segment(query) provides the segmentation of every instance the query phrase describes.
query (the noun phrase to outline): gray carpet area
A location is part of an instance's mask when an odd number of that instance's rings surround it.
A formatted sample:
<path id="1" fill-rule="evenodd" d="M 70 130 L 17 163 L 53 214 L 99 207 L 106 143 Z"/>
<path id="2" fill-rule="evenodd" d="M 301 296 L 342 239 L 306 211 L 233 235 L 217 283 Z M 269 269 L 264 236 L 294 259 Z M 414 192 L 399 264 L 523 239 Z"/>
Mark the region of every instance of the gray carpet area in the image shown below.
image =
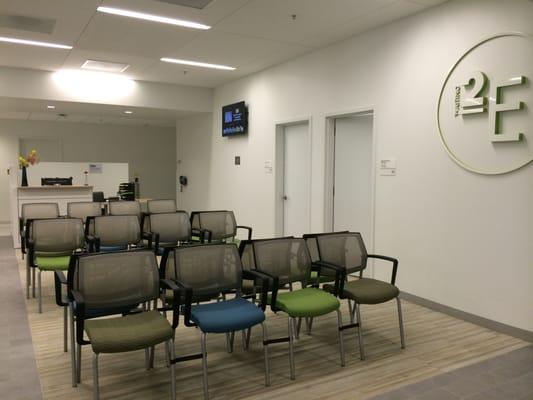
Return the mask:
<path id="1" fill-rule="evenodd" d="M 506 400 L 533 400 L 533 345 L 496 357 L 466 367 L 400 388 L 376 397 L 372 400 L 401 400 L 405 399 L 416 400 Z"/>
<path id="2" fill-rule="evenodd" d="M 14 400 L 36 400 L 42 398 L 41 389 L 27 315 L 24 296 L 20 281 L 16 257 L 11 237 L 1 236 L 0 241 L 0 269 L 1 273 L 0 286 L 0 328 L 0 373 L 0 398 Z"/>

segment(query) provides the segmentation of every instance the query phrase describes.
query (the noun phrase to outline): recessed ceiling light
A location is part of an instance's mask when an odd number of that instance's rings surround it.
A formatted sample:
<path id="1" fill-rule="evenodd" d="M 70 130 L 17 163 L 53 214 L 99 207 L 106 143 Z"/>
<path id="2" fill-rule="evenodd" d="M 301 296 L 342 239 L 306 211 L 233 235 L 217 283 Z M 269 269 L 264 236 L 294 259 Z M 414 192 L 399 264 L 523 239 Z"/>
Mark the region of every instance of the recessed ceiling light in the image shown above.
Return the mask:
<path id="1" fill-rule="evenodd" d="M 206 30 L 211 28 L 210 26 L 190 21 L 183 20 L 171 18 L 149 14 L 133 11 L 109 7 L 101 6 L 97 8 L 97 11 L 110 14 L 134 18 L 156 22 L 186 27 L 195 29 L 199 29 Z"/>
<path id="2" fill-rule="evenodd" d="M 54 109 L 57 108 L 53 105 L 47 105 L 47 109 Z"/>
<path id="3" fill-rule="evenodd" d="M 117 73 L 121 73 L 125 71 L 129 66 L 128 64 L 105 61 L 91 60 L 86 60 L 81 67 L 81 69 L 85 69 L 92 70 L 107 72 Z"/>
<path id="4" fill-rule="evenodd" d="M 224 65 L 213 64 L 193 61 L 179 59 L 167 58 L 161 58 L 160 60 L 164 62 L 179 64 L 194 66 L 208 68 L 224 70 L 234 70 L 237 68 L 233 67 Z"/>
<path id="5" fill-rule="evenodd" d="M 74 48 L 72 46 L 54 43 L 46 42 L 36 41 L 21 39 L 6 37 L 0 37 L 0 42 L 4 42 L 17 44 L 37 46 L 44 47 L 56 48 L 61 49 L 70 49 Z"/>
<path id="6" fill-rule="evenodd" d="M 125 114 L 133 114 L 133 111 L 129 110 L 125 110 L 124 113 Z"/>

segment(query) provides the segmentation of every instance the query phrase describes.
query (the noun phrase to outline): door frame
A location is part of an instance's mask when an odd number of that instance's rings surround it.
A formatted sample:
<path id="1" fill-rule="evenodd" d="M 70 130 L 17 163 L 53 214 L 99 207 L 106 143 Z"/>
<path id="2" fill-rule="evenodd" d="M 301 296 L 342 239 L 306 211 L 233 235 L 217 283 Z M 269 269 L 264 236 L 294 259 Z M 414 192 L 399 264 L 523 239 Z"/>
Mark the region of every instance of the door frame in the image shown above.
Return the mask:
<path id="1" fill-rule="evenodd" d="M 308 137 L 307 161 L 309 173 L 308 176 L 308 211 L 307 222 L 310 230 L 311 218 L 312 171 L 312 116 L 308 115 L 275 121 L 275 159 L 274 163 L 275 179 L 274 201 L 275 207 L 275 235 L 279 237 L 284 235 L 284 203 L 283 199 L 284 191 L 284 161 L 285 151 L 284 140 L 285 128 L 292 125 L 307 123 L 308 127 L 307 137 Z"/>
<path id="2" fill-rule="evenodd" d="M 377 140 L 376 117 L 376 107 L 372 105 L 368 106 L 337 112 L 332 112 L 324 115 L 325 121 L 325 152 L 324 207 L 324 225 L 325 231 L 333 231 L 333 220 L 334 198 L 333 194 L 334 184 L 334 154 L 335 144 L 334 139 L 335 123 L 335 119 L 368 114 L 373 114 L 372 135 L 372 156 L 371 179 L 371 200 L 370 237 L 365 239 L 365 244 L 369 252 L 373 252 L 374 248 L 375 228 L 375 197 L 376 186 Z"/>

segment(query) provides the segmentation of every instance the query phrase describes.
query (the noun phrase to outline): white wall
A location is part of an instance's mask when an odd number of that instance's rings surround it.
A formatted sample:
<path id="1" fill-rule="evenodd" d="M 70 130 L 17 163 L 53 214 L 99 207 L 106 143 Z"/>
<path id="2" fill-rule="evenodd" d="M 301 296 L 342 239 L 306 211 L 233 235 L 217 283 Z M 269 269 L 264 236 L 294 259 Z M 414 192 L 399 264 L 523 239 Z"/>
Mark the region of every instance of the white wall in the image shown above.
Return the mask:
<path id="1" fill-rule="evenodd" d="M 0 138 L 31 138 L 37 140 L 51 140 L 58 149 L 57 153 L 48 152 L 49 159 L 44 153 L 41 161 L 62 162 L 104 162 L 129 163 L 130 181 L 136 176 L 139 176 L 141 197 L 150 198 L 174 198 L 176 187 L 175 165 L 176 155 L 176 137 L 174 128 L 143 127 L 59 122 L 0 120 Z M 0 165 L 5 164 L 4 160 L 0 159 Z M 31 174 L 31 167 L 27 172 Z"/>
<path id="2" fill-rule="evenodd" d="M 0 235 L 11 235 L 12 229 L 10 222 L 12 220 L 11 211 L 11 195 L 17 184 L 18 178 L 18 156 L 19 148 L 18 139 L 13 136 L 0 135 Z"/>
<path id="3" fill-rule="evenodd" d="M 533 291 L 530 286 L 533 281 L 533 165 L 510 174 L 490 177 L 471 173 L 459 167 L 447 155 L 440 141 L 436 124 L 436 101 L 448 70 L 467 49 L 489 35 L 507 31 L 530 31 L 533 18 L 533 3 L 525 0 L 462 0 L 449 3 L 215 89 L 210 143 L 205 145 L 206 151 L 199 151 L 194 139 L 182 140 L 181 152 L 195 159 L 193 169 L 209 165 L 209 207 L 234 209 L 239 223 L 253 226 L 256 236 L 272 236 L 275 231 L 275 174 L 264 173 L 264 160 L 275 160 L 275 122 L 312 115 L 313 149 L 311 231 L 320 231 L 324 226 L 325 114 L 374 105 L 377 158 L 396 157 L 398 165 L 398 177 L 376 177 L 375 251 L 400 258 L 398 285 L 405 291 L 461 310 L 527 330 L 533 331 Z M 249 104 L 250 130 L 247 138 L 221 138 L 220 107 L 243 99 Z M 376 276 L 382 278 L 389 273 L 387 267 L 376 267 Z M 241 155 L 241 167 L 233 166 L 234 155 Z M 186 129 L 194 134 L 197 130 L 189 124 Z M 495 54 L 494 62 L 506 62 Z M 204 126 L 205 120 L 198 119 L 197 126 Z"/>
<path id="4" fill-rule="evenodd" d="M 178 208 L 189 212 L 193 211 L 206 210 L 209 206 L 208 200 L 210 184 L 209 178 L 210 170 L 212 113 L 207 113 L 194 116 L 177 121 L 177 126 L 176 130 L 177 136 L 177 178 L 181 175 L 188 177 L 188 185 L 182 187 L 178 186 L 177 198 Z"/>

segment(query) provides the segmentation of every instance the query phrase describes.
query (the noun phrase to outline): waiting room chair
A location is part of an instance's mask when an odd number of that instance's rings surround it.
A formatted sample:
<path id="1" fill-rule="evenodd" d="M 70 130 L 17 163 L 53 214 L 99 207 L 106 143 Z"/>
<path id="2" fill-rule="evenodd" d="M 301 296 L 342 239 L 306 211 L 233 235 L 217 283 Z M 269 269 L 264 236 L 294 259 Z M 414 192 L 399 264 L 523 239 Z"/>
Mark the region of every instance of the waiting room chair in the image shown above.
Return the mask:
<path id="1" fill-rule="evenodd" d="M 147 247 L 152 248 L 152 236 L 148 233 L 141 233 L 140 225 L 138 217 L 134 215 L 108 215 L 104 216 L 89 217 L 86 226 L 86 240 L 89 246 L 89 251 L 94 252 L 105 252 L 125 250 L 134 247 L 144 247 L 143 239 L 147 240 Z"/>
<path id="2" fill-rule="evenodd" d="M 226 242 L 234 242 L 238 245 L 239 242 L 236 238 L 238 228 L 239 229 L 243 229 L 247 231 L 247 239 L 252 240 L 252 228 L 247 226 L 237 225 L 233 211 L 222 210 L 220 211 L 195 211 L 191 213 L 191 225 L 194 235 L 200 235 L 202 231 L 207 234 L 205 238 L 207 242 L 211 243 Z"/>
<path id="3" fill-rule="evenodd" d="M 144 215 L 144 226 L 149 225 L 151 229 L 147 234 L 152 236 L 154 241 L 154 250 L 157 255 L 162 255 L 163 253 L 164 247 L 171 247 L 183 244 L 191 243 L 192 239 L 192 234 L 189 216 L 185 211 L 174 211 L 174 212 L 150 214 Z"/>
<path id="4" fill-rule="evenodd" d="M 72 305 L 76 328 L 77 356 L 74 361 L 76 365 L 73 375 L 77 382 L 81 382 L 81 346 L 90 344 L 93 351 L 93 399 L 99 400 L 99 376 L 98 365 L 99 355 L 135 351 L 144 349 L 147 355 L 158 344 L 164 343 L 167 359 L 174 359 L 174 331 L 178 325 L 179 307 L 177 300 L 179 296 L 178 287 L 172 282 L 159 279 L 156 256 L 149 249 L 123 252 L 90 254 L 81 255 L 74 258 L 68 273 L 69 300 Z M 158 296 L 162 288 L 173 291 L 175 300 L 169 308 L 156 308 Z M 171 379 L 171 399 L 176 399 L 176 387 L 175 364 L 170 363 Z M 172 325 L 160 312 L 172 311 Z M 124 315 L 108 318 L 94 318 L 100 316 L 108 316 L 116 314 Z M 146 366 L 149 370 L 153 366 L 153 356 Z M 139 304 L 149 305 L 141 310 L 134 307 Z M 85 332 L 89 340 L 84 339 Z M 128 312 L 135 308 L 135 312 Z"/>
<path id="5" fill-rule="evenodd" d="M 110 201 L 108 205 L 108 215 L 133 215 L 137 216 L 140 223 L 142 216 L 142 211 L 140 203 L 137 201 L 125 201 L 119 200 L 121 201 Z"/>
<path id="6" fill-rule="evenodd" d="M 348 278 L 349 274 L 358 273 L 360 278 L 353 280 L 342 280 L 338 289 L 330 284 L 325 284 L 324 289 L 337 295 L 342 299 L 347 299 L 350 311 L 350 318 L 352 325 L 356 314 L 357 318 L 358 335 L 361 360 L 365 359 L 363 340 L 361 315 L 360 311 L 361 305 L 380 304 L 395 299 L 397 303 L 400 330 L 401 348 L 405 348 L 405 339 L 399 288 L 395 286 L 398 264 L 398 260 L 387 256 L 372 254 L 368 254 L 360 233 L 346 232 L 305 235 L 306 238 L 316 240 L 319 259 L 320 262 L 341 267 L 345 272 L 345 277 Z M 363 277 L 363 271 L 366 269 L 368 258 L 384 260 L 392 263 L 392 273 L 390 283 L 375 279 Z"/>
<path id="7" fill-rule="evenodd" d="M 102 204 L 97 202 L 69 202 L 67 205 L 67 217 L 74 218 L 78 218 L 82 220 L 86 224 L 88 217 L 94 217 L 102 215 Z"/>
<path id="8" fill-rule="evenodd" d="M 294 341 L 297 336 L 296 320 L 303 318 L 309 319 L 336 312 L 337 316 L 337 328 L 340 354 L 341 366 L 345 365 L 343 338 L 342 319 L 339 300 L 331 294 L 316 287 L 309 287 L 311 267 L 311 259 L 308 249 L 304 240 L 300 238 L 279 238 L 281 239 L 256 240 L 252 241 L 256 271 L 270 277 L 269 283 L 271 292 L 269 302 L 273 312 L 283 312 L 288 315 L 288 333 L 290 364 L 290 378 L 295 380 L 294 347 Z M 335 287 L 343 278 L 342 269 L 334 266 L 324 265 L 323 270 L 328 269 L 335 272 Z M 285 285 L 289 287 L 289 291 L 280 291 Z M 300 290 L 293 287 L 298 283 L 302 284 Z"/>
<path id="9" fill-rule="evenodd" d="M 22 260 L 26 252 L 26 243 L 29 232 L 27 229 L 27 225 L 30 220 L 37 219 L 58 218 L 60 215 L 59 207 L 57 203 L 27 203 L 21 205 L 21 214 L 19 220 L 19 227 L 21 246 Z"/>
<path id="10" fill-rule="evenodd" d="M 166 248 L 164 258 L 173 260 L 175 272 L 175 281 L 181 291 L 185 326 L 197 326 L 201 332 L 201 354 L 177 358 L 175 362 L 189 360 L 193 358 L 202 358 L 204 398 L 209 399 L 208 383 L 206 338 L 208 334 L 223 333 L 227 334 L 245 330 L 256 325 L 262 325 L 265 369 L 265 384 L 270 386 L 270 374 L 268 354 L 268 348 L 269 344 L 266 327 L 264 323 L 268 282 L 268 278 L 261 274 L 254 271 L 243 271 L 236 246 L 232 244 L 211 244 Z M 263 281 L 262 301 L 259 306 L 252 303 L 242 298 L 240 290 L 243 276 L 252 279 L 259 279 Z M 232 299 L 196 305 L 192 305 L 194 298 L 203 297 L 210 298 L 217 297 L 228 291 L 236 291 L 236 296 Z"/>
<path id="11" fill-rule="evenodd" d="M 146 212 L 143 212 L 142 215 L 141 225 L 144 232 L 151 231 L 150 220 L 149 216 L 152 214 L 169 213 L 173 213 L 177 211 L 176 201 L 173 199 L 155 199 L 153 200 L 148 200 L 146 203 Z"/>
<path id="12" fill-rule="evenodd" d="M 35 271 L 38 270 L 38 312 L 42 313 L 42 290 L 41 275 L 43 271 L 68 270 L 70 259 L 73 253 L 84 248 L 84 238 L 83 223 L 81 219 L 71 218 L 57 218 L 55 219 L 45 219 L 31 220 L 29 227 L 31 234 L 28 240 L 28 250 L 26 278 L 27 295 L 29 298 L 30 276 L 30 270 L 32 271 L 33 281 L 33 294 L 35 298 Z"/>

